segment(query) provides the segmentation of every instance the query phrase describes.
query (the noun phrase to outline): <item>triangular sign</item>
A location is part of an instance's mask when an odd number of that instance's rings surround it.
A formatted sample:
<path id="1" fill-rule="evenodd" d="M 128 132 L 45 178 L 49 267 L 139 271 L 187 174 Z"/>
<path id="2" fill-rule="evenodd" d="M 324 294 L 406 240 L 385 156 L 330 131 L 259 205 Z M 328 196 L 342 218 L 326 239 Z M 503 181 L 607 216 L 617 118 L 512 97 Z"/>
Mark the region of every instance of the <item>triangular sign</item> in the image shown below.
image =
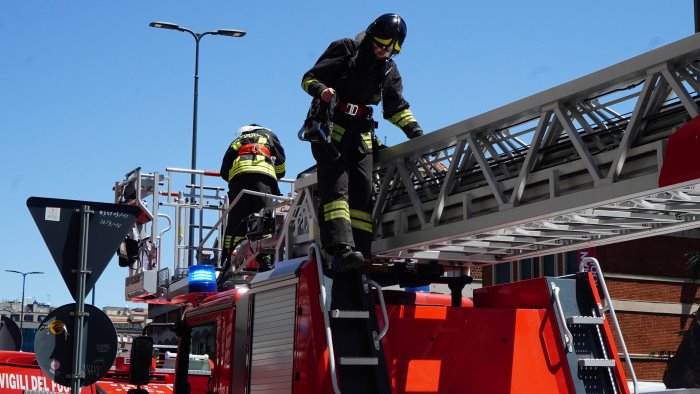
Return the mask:
<path id="1" fill-rule="evenodd" d="M 34 197 L 30 197 L 27 201 L 28 208 L 70 292 L 76 302 L 79 296 L 84 299 L 117 251 L 118 246 L 133 226 L 140 212 L 139 207 L 106 203 Z M 93 213 L 89 215 L 87 257 L 87 268 L 91 273 L 87 278 L 85 289 L 85 294 L 78 295 L 76 271 L 79 267 L 81 214 L 83 206 L 89 206 Z"/>

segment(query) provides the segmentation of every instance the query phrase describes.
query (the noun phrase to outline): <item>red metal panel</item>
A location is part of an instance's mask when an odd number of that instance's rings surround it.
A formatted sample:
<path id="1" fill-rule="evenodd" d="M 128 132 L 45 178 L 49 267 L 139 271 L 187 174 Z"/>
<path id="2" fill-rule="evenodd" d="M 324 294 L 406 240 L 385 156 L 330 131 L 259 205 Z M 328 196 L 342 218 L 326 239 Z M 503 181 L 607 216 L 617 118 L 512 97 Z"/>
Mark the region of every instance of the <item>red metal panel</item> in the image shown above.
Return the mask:
<path id="1" fill-rule="evenodd" d="M 474 290 L 474 307 L 523 308 L 534 308 L 547 309 L 551 308 L 551 299 L 547 283 L 545 279 L 541 277 L 533 279 L 499 285 L 485 287 Z"/>
<path id="2" fill-rule="evenodd" d="M 697 179 L 700 179 L 700 160 L 697 160 L 697 155 L 700 150 L 700 117 L 696 117 L 672 134 L 669 139 L 664 157 L 664 161 L 659 176 L 659 186 L 661 187 Z"/>
<path id="3" fill-rule="evenodd" d="M 542 309 L 462 308 L 400 305 L 388 307 L 390 318 L 390 329 L 384 341 L 387 363 L 393 388 L 396 393 L 519 393 L 530 392 L 547 393 L 570 392 L 573 388 L 569 379 L 561 342 L 551 312 Z"/>
<path id="4" fill-rule="evenodd" d="M 26 390 L 30 390 L 60 393 L 70 393 L 70 388 L 53 382 L 49 377 L 43 374 L 36 362 L 34 353 L 24 352 L 20 352 L 0 351 L 0 393 L 7 394 L 22 394 Z M 86 394 L 94 392 L 94 385 L 84 387 L 80 390 L 81 394 Z"/>
<path id="5" fill-rule="evenodd" d="M 311 260 L 301 266 L 297 292 L 297 308 L 295 342 L 293 392 L 298 394 L 315 393 L 333 393 L 328 361 L 328 349 L 326 343 L 325 328 L 319 300 L 320 288 L 315 261 Z"/>

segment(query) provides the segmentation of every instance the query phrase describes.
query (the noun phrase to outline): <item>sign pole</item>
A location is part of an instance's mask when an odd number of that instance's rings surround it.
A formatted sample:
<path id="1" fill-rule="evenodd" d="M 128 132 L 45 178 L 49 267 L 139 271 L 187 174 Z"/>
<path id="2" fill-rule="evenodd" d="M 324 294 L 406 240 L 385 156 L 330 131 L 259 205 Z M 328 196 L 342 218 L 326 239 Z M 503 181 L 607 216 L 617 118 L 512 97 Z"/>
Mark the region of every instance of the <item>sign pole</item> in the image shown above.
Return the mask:
<path id="1" fill-rule="evenodd" d="M 89 272 L 87 269 L 89 229 L 89 221 L 90 215 L 95 212 L 91 210 L 89 205 L 83 205 L 79 211 L 81 215 L 80 236 L 80 248 L 79 267 L 76 271 L 77 277 L 76 305 L 74 315 L 73 361 L 71 381 L 72 393 L 80 393 L 81 381 L 84 377 L 83 364 L 84 364 L 83 355 L 83 334 L 85 311 L 85 307 L 84 303 L 86 283 Z"/>

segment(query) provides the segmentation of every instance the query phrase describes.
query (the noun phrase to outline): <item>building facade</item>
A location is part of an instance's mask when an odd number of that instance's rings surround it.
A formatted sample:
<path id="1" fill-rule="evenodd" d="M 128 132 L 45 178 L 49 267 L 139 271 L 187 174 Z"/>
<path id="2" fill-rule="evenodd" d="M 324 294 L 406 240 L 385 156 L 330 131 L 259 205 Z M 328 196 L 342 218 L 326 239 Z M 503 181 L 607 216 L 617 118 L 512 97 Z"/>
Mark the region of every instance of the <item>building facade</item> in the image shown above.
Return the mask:
<path id="1" fill-rule="evenodd" d="M 26 298 L 24 305 L 24 310 L 22 313 L 22 304 L 20 300 L 12 301 L 0 301 L 0 315 L 8 318 L 15 322 L 21 329 L 22 337 L 22 343 L 21 350 L 24 351 L 34 352 L 34 338 L 39 325 L 48 314 L 55 309 L 51 305 L 38 302 L 30 298 Z"/>
<path id="2" fill-rule="evenodd" d="M 148 322 L 148 312 L 143 308 L 113 307 L 108 306 L 102 309 L 114 325 L 117 333 L 117 350 L 118 354 L 127 354 L 130 352 L 133 339 L 141 335 L 145 326 Z"/>

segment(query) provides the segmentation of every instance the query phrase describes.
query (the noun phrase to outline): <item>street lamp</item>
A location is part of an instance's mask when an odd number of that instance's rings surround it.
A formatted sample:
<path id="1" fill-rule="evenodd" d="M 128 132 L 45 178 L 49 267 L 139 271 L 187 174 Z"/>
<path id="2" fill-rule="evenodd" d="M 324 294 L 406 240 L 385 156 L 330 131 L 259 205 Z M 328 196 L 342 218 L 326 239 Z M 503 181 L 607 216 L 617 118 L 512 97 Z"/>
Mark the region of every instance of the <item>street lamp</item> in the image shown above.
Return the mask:
<path id="1" fill-rule="evenodd" d="M 172 30 L 190 33 L 195 40 L 195 60 L 194 83 L 194 99 L 193 112 L 192 143 L 191 169 L 196 169 L 197 124 L 198 96 L 198 84 L 199 50 L 200 40 L 207 35 L 219 35 L 231 37 L 242 37 L 246 35 L 244 31 L 229 29 L 221 29 L 213 31 L 209 31 L 202 33 L 196 33 L 191 30 L 169 22 L 153 22 L 149 23 L 150 27 Z M 190 215 L 189 244 L 190 245 L 188 265 L 193 265 L 194 250 L 192 249 L 194 236 L 194 228 L 192 225 L 194 218 L 194 208 L 190 208 Z M 194 172 L 191 176 L 192 195 L 194 196 L 194 187 L 196 180 Z"/>
<path id="2" fill-rule="evenodd" d="M 36 274 L 43 274 L 45 273 L 36 271 L 28 272 L 22 272 L 14 270 L 5 270 L 6 272 L 15 273 L 19 274 L 23 276 L 22 293 L 21 305 L 20 318 L 20 331 L 23 327 L 23 317 L 24 307 L 25 289 L 26 277 L 27 275 Z"/>

